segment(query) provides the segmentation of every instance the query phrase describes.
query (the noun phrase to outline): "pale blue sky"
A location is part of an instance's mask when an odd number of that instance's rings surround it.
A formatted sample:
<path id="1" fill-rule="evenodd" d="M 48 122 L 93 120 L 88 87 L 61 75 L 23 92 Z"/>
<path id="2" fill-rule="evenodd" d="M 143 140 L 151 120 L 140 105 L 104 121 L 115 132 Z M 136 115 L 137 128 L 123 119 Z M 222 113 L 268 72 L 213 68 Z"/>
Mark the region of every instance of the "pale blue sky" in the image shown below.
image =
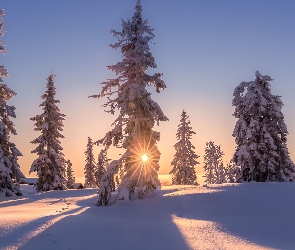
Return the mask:
<path id="1" fill-rule="evenodd" d="M 169 173 L 174 151 L 175 135 L 182 110 L 185 109 L 190 117 L 192 126 L 196 134 L 192 141 L 202 164 L 206 142 L 211 140 L 220 145 L 225 153 L 225 161 L 230 159 L 234 151 L 235 143 L 231 135 L 235 124 L 231 103 L 233 90 L 242 81 L 252 81 L 256 70 L 273 78 L 272 93 L 280 95 L 285 105 L 283 110 L 289 131 L 288 142 L 291 157 L 295 162 L 295 115 L 293 111 L 295 100 L 293 96 L 295 76 L 294 68 L 295 64 L 295 1 L 245 0 L 181 0 L 143 0 L 143 15 L 155 29 L 155 45 L 150 46 L 158 67 L 157 71 L 164 73 L 163 77 L 168 88 L 159 94 L 153 93 L 153 97 L 160 105 L 170 121 L 161 124 L 156 130 L 161 131 L 161 141 L 159 147 L 162 153 L 160 173 Z M 71 159 L 77 176 L 83 175 L 84 157 L 88 135 L 95 140 L 102 138 L 115 117 L 104 113 L 101 107 L 103 101 L 88 99 L 89 95 L 98 94 L 101 88 L 99 83 L 114 76 L 105 66 L 119 62 L 121 53 L 106 46 L 117 41 L 109 33 L 110 29 L 120 30 L 121 18 L 126 19 L 132 17 L 136 0 L 110 0 L 106 1 L 94 0 L 53 0 L 49 1 L 29 0 L 24 1 L 2 0 L 0 8 L 5 8 L 5 27 L 7 31 L 3 37 L 7 50 L 7 56 L 0 55 L 0 63 L 8 69 L 11 76 L 4 81 L 19 94 L 10 101 L 16 108 L 17 117 L 14 121 L 19 135 L 12 138 L 24 155 L 20 160 L 22 170 L 27 175 L 31 163 L 37 156 L 29 152 L 35 147 L 29 143 L 39 134 L 33 131 L 33 122 L 28 119 L 42 112 L 38 106 L 41 102 L 40 96 L 45 92 L 46 79 L 52 70 L 56 75 L 57 98 L 61 101 L 59 107 L 66 117 L 62 143 L 66 157 Z M 119 151 L 111 151 L 110 158 L 116 158 Z M 199 173 L 203 164 L 196 167 Z"/>

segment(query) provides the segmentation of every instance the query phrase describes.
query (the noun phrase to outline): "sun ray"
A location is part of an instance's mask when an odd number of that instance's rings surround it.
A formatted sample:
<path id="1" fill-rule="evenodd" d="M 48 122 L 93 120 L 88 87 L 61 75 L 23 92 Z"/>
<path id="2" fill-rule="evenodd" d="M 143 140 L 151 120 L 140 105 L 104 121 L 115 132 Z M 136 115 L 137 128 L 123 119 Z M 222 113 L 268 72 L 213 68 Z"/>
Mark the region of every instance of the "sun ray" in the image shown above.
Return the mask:
<path id="1" fill-rule="evenodd" d="M 133 171 L 132 175 L 128 178 L 128 180 L 129 178 L 128 183 L 130 183 L 130 181 L 134 175 L 135 175 L 137 171 L 140 166 L 140 163 L 137 163 L 138 166 L 135 171 Z M 132 166 L 132 168 L 135 168 L 137 166 Z"/>
<path id="2" fill-rule="evenodd" d="M 146 188 L 150 189 L 152 187 L 157 186 L 158 181 L 153 179 L 157 176 L 158 167 L 159 169 L 158 162 L 160 155 L 157 146 L 153 143 L 154 139 L 154 133 L 150 133 L 149 138 L 141 137 L 134 138 L 134 141 L 131 146 L 126 153 L 124 158 L 122 159 L 126 165 L 124 181 L 125 185 L 129 186 L 134 191 L 138 188 L 145 190 Z"/>
<path id="3" fill-rule="evenodd" d="M 147 147 L 148 149 L 150 147 L 150 143 L 151 143 L 152 136 L 154 132 L 152 132 L 150 136 L 149 141 Z M 154 144 L 153 148 L 155 146 Z"/>
<path id="4" fill-rule="evenodd" d="M 143 167 L 141 167 L 140 170 L 140 172 L 137 179 L 137 185 L 138 185 L 141 178 L 141 175 Z"/>

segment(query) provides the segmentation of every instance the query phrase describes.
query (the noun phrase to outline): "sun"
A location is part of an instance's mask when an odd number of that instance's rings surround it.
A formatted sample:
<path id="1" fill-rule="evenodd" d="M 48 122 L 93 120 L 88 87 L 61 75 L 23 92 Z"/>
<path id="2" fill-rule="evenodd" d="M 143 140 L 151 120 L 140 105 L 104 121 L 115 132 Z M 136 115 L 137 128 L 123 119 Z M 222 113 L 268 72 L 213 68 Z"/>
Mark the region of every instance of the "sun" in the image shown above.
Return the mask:
<path id="1" fill-rule="evenodd" d="M 124 164 L 126 164 L 126 176 L 124 180 L 127 185 L 133 185 L 147 188 L 147 183 L 154 178 L 157 174 L 158 169 L 159 153 L 155 142 L 153 133 L 151 133 L 148 140 L 145 139 L 145 137 L 141 138 L 139 136 L 134 138 L 129 147 L 128 150 L 129 151 L 124 160 Z"/>
<path id="2" fill-rule="evenodd" d="M 144 153 L 141 157 L 141 158 L 143 162 L 147 162 L 147 161 L 149 157 L 145 154 Z"/>

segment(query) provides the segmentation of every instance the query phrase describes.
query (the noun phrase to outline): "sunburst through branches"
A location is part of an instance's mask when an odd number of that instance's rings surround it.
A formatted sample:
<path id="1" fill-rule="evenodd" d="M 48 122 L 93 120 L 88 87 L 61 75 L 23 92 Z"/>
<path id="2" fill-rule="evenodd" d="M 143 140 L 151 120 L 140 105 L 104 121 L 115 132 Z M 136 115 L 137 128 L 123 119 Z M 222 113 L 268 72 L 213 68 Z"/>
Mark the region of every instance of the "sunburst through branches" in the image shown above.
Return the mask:
<path id="1" fill-rule="evenodd" d="M 136 138 L 135 142 L 131 144 L 133 145 L 129 149 L 129 153 L 125 160 L 125 167 L 126 171 L 125 180 L 125 185 L 129 186 L 132 193 L 133 187 L 142 187 L 143 191 L 151 185 L 153 185 L 152 181 L 157 173 L 160 154 L 156 145 L 153 136 L 152 132 L 148 140 L 140 138 Z M 133 191 L 136 192 L 136 190 Z"/>

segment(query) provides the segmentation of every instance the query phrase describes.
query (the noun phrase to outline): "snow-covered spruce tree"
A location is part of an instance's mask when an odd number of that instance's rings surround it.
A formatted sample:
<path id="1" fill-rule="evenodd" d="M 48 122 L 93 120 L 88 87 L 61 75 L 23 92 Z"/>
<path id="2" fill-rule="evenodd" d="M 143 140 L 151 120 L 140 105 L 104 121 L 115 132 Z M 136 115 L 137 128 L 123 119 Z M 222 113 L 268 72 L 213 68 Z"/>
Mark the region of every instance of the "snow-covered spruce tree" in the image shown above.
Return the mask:
<path id="1" fill-rule="evenodd" d="M 65 183 L 67 188 L 70 189 L 74 189 L 75 179 L 72 168 L 72 164 L 70 160 L 66 161 L 66 166 L 67 164 L 66 171 L 66 183 Z"/>
<path id="2" fill-rule="evenodd" d="M 11 154 L 9 158 L 12 165 L 11 164 L 12 178 L 14 179 L 19 183 L 22 179 L 26 179 L 25 178 L 24 174 L 20 171 L 20 167 L 18 163 L 18 158 L 19 156 L 23 156 L 21 152 L 17 149 L 15 144 L 14 143 L 10 143 Z"/>
<path id="3" fill-rule="evenodd" d="M 217 175 L 217 182 L 218 184 L 225 183 L 227 182 L 226 175 L 226 170 L 224 166 L 222 159 L 218 168 Z"/>
<path id="4" fill-rule="evenodd" d="M 97 187 L 100 187 L 100 183 L 103 175 L 105 174 L 107 166 L 108 166 L 109 159 L 107 157 L 107 151 L 104 149 L 102 149 L 99 154 L 98 157 L 97 166 L 95 171 L 95 175 L 96 183 Z"/>
<path id="5" fill-rule="evenodd" d="M 236 165 L 236 164 L 231 161 L 228 163 L 227 164 L 225 169 L 226 181 L 226 182 L 231 183 L 232 183 L 236 182 L 236 178 L 239 172 L 239 168 Z"/>
<path id="6" fill-rule="evenodd" d="M 267 75 L 263 76 L 256 70 L 256 77 L 255 81 L 247 82 L 243 82 L 234 89 L 234 98 L 232 103 L 235 108 L 234 116 L 238 119 L 233 134 L 237 145 L 233 158 L 233 162 L 237 164 L 241 170 L 237 181 L 255 181 L 259 182 L 272 181 L 294 181 L 295 175 L 295 166 L 290 158 L 287 146 L 287 127 L 284 121 L 284 117 L 282 111 L 283 104 L 279 96 L 271 94 L 271 86 L 269 82 L 273 79 Z"/>
<path id="7" fill-rule="evenodd" d="M 16 131 L 12 122 L 9 117 L 16 118 L 15 111 L 15 107 L 7 105 L 7 101 L 11 99 L 16 93 L 7 87 L 7 85 L 3 83 L 3 77 L 8 77 L 8 71 L 3 67 L 5 66 L 0 66 L 0 197 L 3 196 L 22 195 L 18 184 L 13 182 L 13 180 L 20 181 L 24 176 L 20 169 L 19 165 L 17 161 L 17 157 L 22 155 L 15 145 L 9 141 L 10 137 L 9 136 L 10 133 L 16 135 Z M 3 20 L 4 12 L 3 8 L 0 12 L 0 37 L 4 35 L 4 22 Z M 7 54 L 6 53 L 4 42 L 0 39 L 0 50 L 3 54 Z"/>
<path id="8" fill-rule="evenodd" d="M 194 151 L 195 148 L 190 141 L 192 137 L 195 133 L 190 125 L 190 121 L 188 119 L 189 117 L 184 110 L 181 116 L 180 124 L 178 126 L 176 137 L 178 141 L 174 146 L 176 152 L 173 160 L 171 164 L 173 167 L 170 173 L 172 176 L 172 184 L 180 185 L 178 184 L 187 185 L 197 185 L 197 178 L 194 165 L 199 164 L 197 161 L 198 155 Z"/>
<path id="9" fill-rule="evenodd" d="M 152 75 L 146 74 L 147 68 L 156 68 L 157 66 L 151 53 L 149 45 L 154 37 L 153 30 L 148 24 L 148 21 L 142 19 L 142 10 L 141 1 L 137 0 L 134 14 L 131 20 L 126 21 L 122 20 L 122 32 L 117 32 L 112 29 L 111 33 L 118 38 L 118 43 L 109 46 L 115 49 L 121 49 L 123 60 L 116 64 L 108 67 L 111 71 L 115 72 L 117 77 L 102 83 L 103 87 L 100 95 L 91 96 L 97 98 L 107 97 L 108 101 L 102 106 L 109 107 L 108 113 L 115 114 L 116 109 L 120 112 L 114 122 L 112 130 L 107 133 L 104 138 L 96 142 L 96 144 L 103 144 L 107 150 L 111 145 L 124 148 L 126 151 L 121 158 L 122 162 L 122 166 L 125 172 L 120 185 L 127 187 L 130 192 L 130 197 L 137 198 L 142 198 L 147 193 L 157 188 L 160 184 L 158 177 L 159 162 L 160 154 L 156 144 L 160 137 L 160 133 L 153 131 L 154 124 L 169 120 L 163 113 L 159 105 L 151 99 L 151 94 L 145 89 L 149 85 L 154 85 L 157 92 L 167 87 L 161 78 L 162 74 L 158 73 Z M 142 154 L 146 154 L 149 158 L 145 164 L 141 159 Z"/>
<path id="10" fill-rule="evenodd" d="M 38 155 L 37 159 L 32 162 L 30 173 L 35 172 L 37 173 L 38 177 L 36 184 L 36 191 L 62 190 L 66 189 L 65 182 L 65 170 L 66 161 L 62 152 L 63 148 L 61 147 L 59 138 L 65 138 L 59 131 L 63 131 L 63 122 L 65 115 L 60 113 L 60 110 L 57 105 L 60 101 L 55 100 L 56 90 L 54 83 L 55 75 L 51 73 L 47 79 L 47 90 L 41 97 L 43 101 L 39 106 L 42 107 L 43 113 L 29 119 L 35 122 L 35 131 L 40 131 L 41 135 L 30 143 L 39 145 L 31 152 Z"/>
<path id="11" fill-rule="evenodd" d="M 88 138 L 87 149 L 85 152 L 86 158 L 86 164 L 84 168 L 85 182 L 84 186 L 86 187 L 84 188 L 95 188 L 96 186 L 96 181 L 95 177 L 96 165 L 94 158 L 93 149 L 93 145 L 92 140 L 89 136 Z"/>
<path id="12" fill-rule="evenodd" d="M 112 192 L 115 188 L 115 184 L 114 179 L 115 175 L 118 171 L 118 167 L 119 169 L 121 166 L 121 161 L 117 160 L 113 160 L 109 165 L 106 170 L 100 181 L 100 188 L 98 193 L 99 195 L 97 203 L 98 206 L 106 206 L 111 204 L 111 194 Z"/>
<path id="13" fill-rule="evenodd" d="M 203 177 L 205 178 L 205 182 L 208 184 L 220 184 L 226 182 L 226 178 L 225 173 L 222 157 L 225 154 L 221 151 L 220 146 L 221 145 L 216 145 L 211 141 L 206 143 L 205 153 L 204 158 L 204 170 L 205 174 Z"/>

